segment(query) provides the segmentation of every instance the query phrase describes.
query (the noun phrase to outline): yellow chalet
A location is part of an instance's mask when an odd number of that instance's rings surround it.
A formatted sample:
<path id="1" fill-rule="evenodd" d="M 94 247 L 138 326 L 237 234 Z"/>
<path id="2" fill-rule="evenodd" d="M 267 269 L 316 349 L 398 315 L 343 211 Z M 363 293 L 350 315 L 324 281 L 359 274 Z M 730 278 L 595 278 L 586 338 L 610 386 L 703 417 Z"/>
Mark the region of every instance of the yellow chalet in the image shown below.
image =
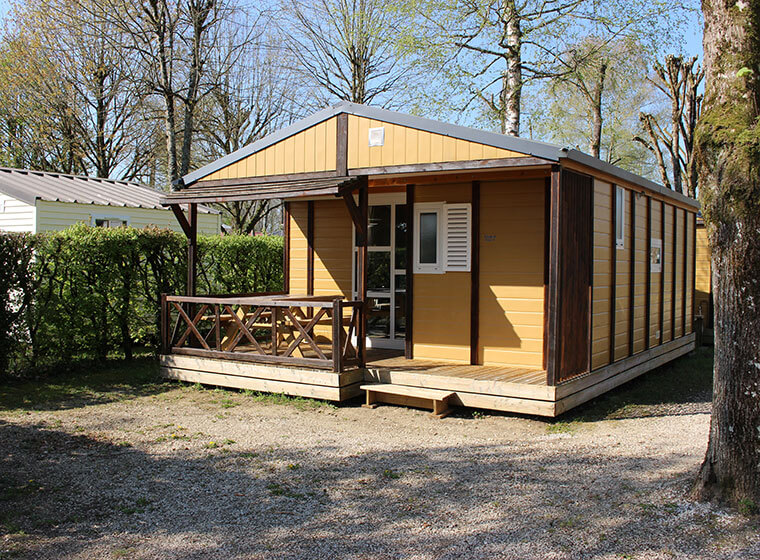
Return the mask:
<path id="1" fill-rule="evenodd" d="M 162 203 L 173 209 L 189 238 L 188 294 L 163 296 L 162 373 L 174 379 L 342 401 L 364 393 L 370 406 L 382 402 L 431 408 L 441 417 L 456 405 L 553 417 L 694 349 L 696 202 L 643 178 L 572 149 L 444 123 L 372 107 L 343 102 L 318 112 L 184 177 Z M 284 289 L 282 293 L 203 295 L 195 294 L 194 265 L 197 206 L 204 203 L 278 198 L 285 201 Z"/>

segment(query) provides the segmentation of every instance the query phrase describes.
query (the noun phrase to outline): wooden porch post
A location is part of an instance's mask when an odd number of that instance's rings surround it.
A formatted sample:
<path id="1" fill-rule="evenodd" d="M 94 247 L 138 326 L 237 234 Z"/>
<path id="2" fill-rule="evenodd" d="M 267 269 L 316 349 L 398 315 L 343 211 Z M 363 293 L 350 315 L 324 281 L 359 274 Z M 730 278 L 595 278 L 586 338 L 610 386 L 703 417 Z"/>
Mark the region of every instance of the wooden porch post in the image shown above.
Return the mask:
<path id="1" fill-rule="evenodd" d="M 560 166 L 552 166 L 549 193 L 549 199 L 545 202 L 550 205 L 549 216 L 549 243 L 547 305 L 546 328 L 546 335 L 547 339 L 545 347 L 546 355 L 547 385 L 551 386 L 555 385 L 558 377 L 560 364 L 559 339 L 559 328 L 560 292 L 559 288 L 560 272 L 560 246 L 559 242 L 560 222 Z"/>
<path id="2" fill-rule="evenodd" d="M 413 359 L 413 312 L 414 300 L 413 296 L 414 274 L 414 210 L 415 188 L 415 184 L 408 184 L 406 187 L 406 209 L 407 231 L 407 251 L 406 274 L 406 310 L 405 355 L 406 359 Z"/>
<path id="3" fill-rule="evenodd" d="M 289 202 L 285 201 L 283 204 L 283 291 L 288 294 L 290 290 L 290 211 Z"/>
<path id="4" fill-rule="evenodd" d="M 192 202 L 189 206 L 188 218 L 189 230 L 187 256 L 187 295 L 192 296 L 196 296 L 197 249 L 197 204 Z"/>
<path id="5" fill-rule="evenodd" d="M 365 175 L 360 179 L 359 194 L 359 205 L 360 215 L 363 225 L 363 235 L 359 238 L 360 243 L 357 251 L 359 279 L 358 290 L 358 294 L 361 301 L 360 331 L 357 336 L 360 367 L 366 366 L 366 344 L 367 322 L 367 282 L 368 264 L 367 259 L 368 249 L 368 180 Z"/>
<path id="6" fill-rule="evenodd" d="M 473 181 L 471 187 L 472 220 L 471 227 L 471 241 L 472 245 L 471 256 L 471 300 L 470 305 L 471 309 L 470 328 L 471 333 L 470 348 L 470 365 L 478 365 L 479 361 L 479 312 L 480 304 L 479 300 L 480 276 L 479 266 L 480 262 L 480 258 L 479 254 L 480 250 L 479 244 L 480 234 L 480 181 Z"/>

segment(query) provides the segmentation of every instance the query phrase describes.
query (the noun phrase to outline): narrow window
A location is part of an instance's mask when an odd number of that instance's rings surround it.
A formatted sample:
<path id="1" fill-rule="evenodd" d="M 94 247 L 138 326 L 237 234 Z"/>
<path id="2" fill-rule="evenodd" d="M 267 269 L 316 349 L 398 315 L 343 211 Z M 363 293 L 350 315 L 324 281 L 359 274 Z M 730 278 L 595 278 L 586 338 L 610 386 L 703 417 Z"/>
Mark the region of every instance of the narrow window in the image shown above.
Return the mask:
<path id="1" fill-rule="evenodd" d="M 616 217 L 615 222 L 616 248 L 624 248 L 625 216 L 625 190 L 620 187 L 616 187 Z"/>
<path id="2" fill-rule="evenodd" d="M 415 226 L 414 268 L 416 273 L 443 273 L 442 242 L 442 220 L 443 204 L 432 203 L 415 205 Z"/>
<path id="3" fill-rule="evenodd" d="M 438 260 L 437 248 L 438 244 L 438 212 L 425 212 L 420 214 L 420 264 L 436 264 Z"/>

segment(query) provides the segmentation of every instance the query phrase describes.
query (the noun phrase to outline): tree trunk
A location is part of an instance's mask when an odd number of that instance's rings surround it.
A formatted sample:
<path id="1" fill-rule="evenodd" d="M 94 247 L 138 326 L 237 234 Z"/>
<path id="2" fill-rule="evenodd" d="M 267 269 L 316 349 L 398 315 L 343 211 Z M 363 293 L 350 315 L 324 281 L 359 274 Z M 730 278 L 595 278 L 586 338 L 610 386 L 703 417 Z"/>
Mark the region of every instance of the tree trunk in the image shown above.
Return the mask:
<path id="1" fill-rule="evenodd" d="M 722 500 L 751 512 L 760 502 L 760 331 L 760 284 L 756 278 L 760 266 L 760 167 L 760 128 L 758 121 L 760 102 L 760 0 L 749 0 L 742 3 L 703 0 L 705 68 L 707 79 L 704 108 L 695 137 L 695 154 L 699 171 L 700 194 L 710 239 L 715 300 L 715 353 L 713 409 L 708 450 L 693 490 L 695 498 Z"/>
<path id="2" fill-rule="evenodd" d="M 504 111 L 502 118 L 502 133 L 514 136 L 519 136 L 520 129 L 521 97 L 523 83 L 521 50 L 522 44 L 522 36 L 519 18 L 512 4 L 514 14 L 507 23 L 507 68 L 503 78 L 502 95 L 502 104 Z"/>
<path id="3" fill-rule="evenodd" d="M 607 67 L 607 61 L 601 61 L 599 68 L 598 73 L 591 96 L 592 122 L 592 130 L 589 148 L 592 156 L 598 158 L 600 157 L 600 152 L 603 122 L 602 109 L 602 103 Z"/>

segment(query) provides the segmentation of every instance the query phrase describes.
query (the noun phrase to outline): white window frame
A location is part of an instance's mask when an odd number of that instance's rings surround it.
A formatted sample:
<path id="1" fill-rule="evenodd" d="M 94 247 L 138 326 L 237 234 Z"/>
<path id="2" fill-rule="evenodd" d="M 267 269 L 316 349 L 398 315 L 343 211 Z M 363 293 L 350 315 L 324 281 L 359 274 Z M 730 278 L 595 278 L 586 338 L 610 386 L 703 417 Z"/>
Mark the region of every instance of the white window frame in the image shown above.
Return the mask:
<path id="1" fill-rule="evenodd" d="M 123 222 L 125 226 L 130 226 L 130 220 L 129 216 L 124 215 L 102 214 L 92 214 L 91 217 L 91 226 L 96 228 L 96 220 L 119 220 Z"/>
<path id="2" fill-rule="evenodd" d="M 418 203 L 414 204 L 414 226 L 413 230 L 414 234 L 414 258 L 413 269 L 414 273 L 427 274 L 443 274 L 445 257 L 444 253 L 444 224 L 445 218 L 443 201 L 434 203 Z M 437 214 L 437 242 L 436 263 L 420 263 L 420 245 L 421 231 L 420 222 L 422 213 L 423 214 L 432 213 Z"/>
<path id="3" fill-rule="evenodd" d="M 618 249 L 625 249 L 625 216 L 626 190 L 622 187 L 616 185 L 616 210 L 615 225 L 616 247 Z M 620 237 L 618 237 L 617 227 L 620 226 Z"/>
<path id="4" fill-rule="evenodd" d="M 650 256 L 649 254 L 651 271 L 653 273 L 662 273 L 663 254 L 662 239 L 660 238 L 652 238 L 650 248 Z M 654 249 L 659 249 L 659 262 L 653 262 L 653 253 Z"/>

